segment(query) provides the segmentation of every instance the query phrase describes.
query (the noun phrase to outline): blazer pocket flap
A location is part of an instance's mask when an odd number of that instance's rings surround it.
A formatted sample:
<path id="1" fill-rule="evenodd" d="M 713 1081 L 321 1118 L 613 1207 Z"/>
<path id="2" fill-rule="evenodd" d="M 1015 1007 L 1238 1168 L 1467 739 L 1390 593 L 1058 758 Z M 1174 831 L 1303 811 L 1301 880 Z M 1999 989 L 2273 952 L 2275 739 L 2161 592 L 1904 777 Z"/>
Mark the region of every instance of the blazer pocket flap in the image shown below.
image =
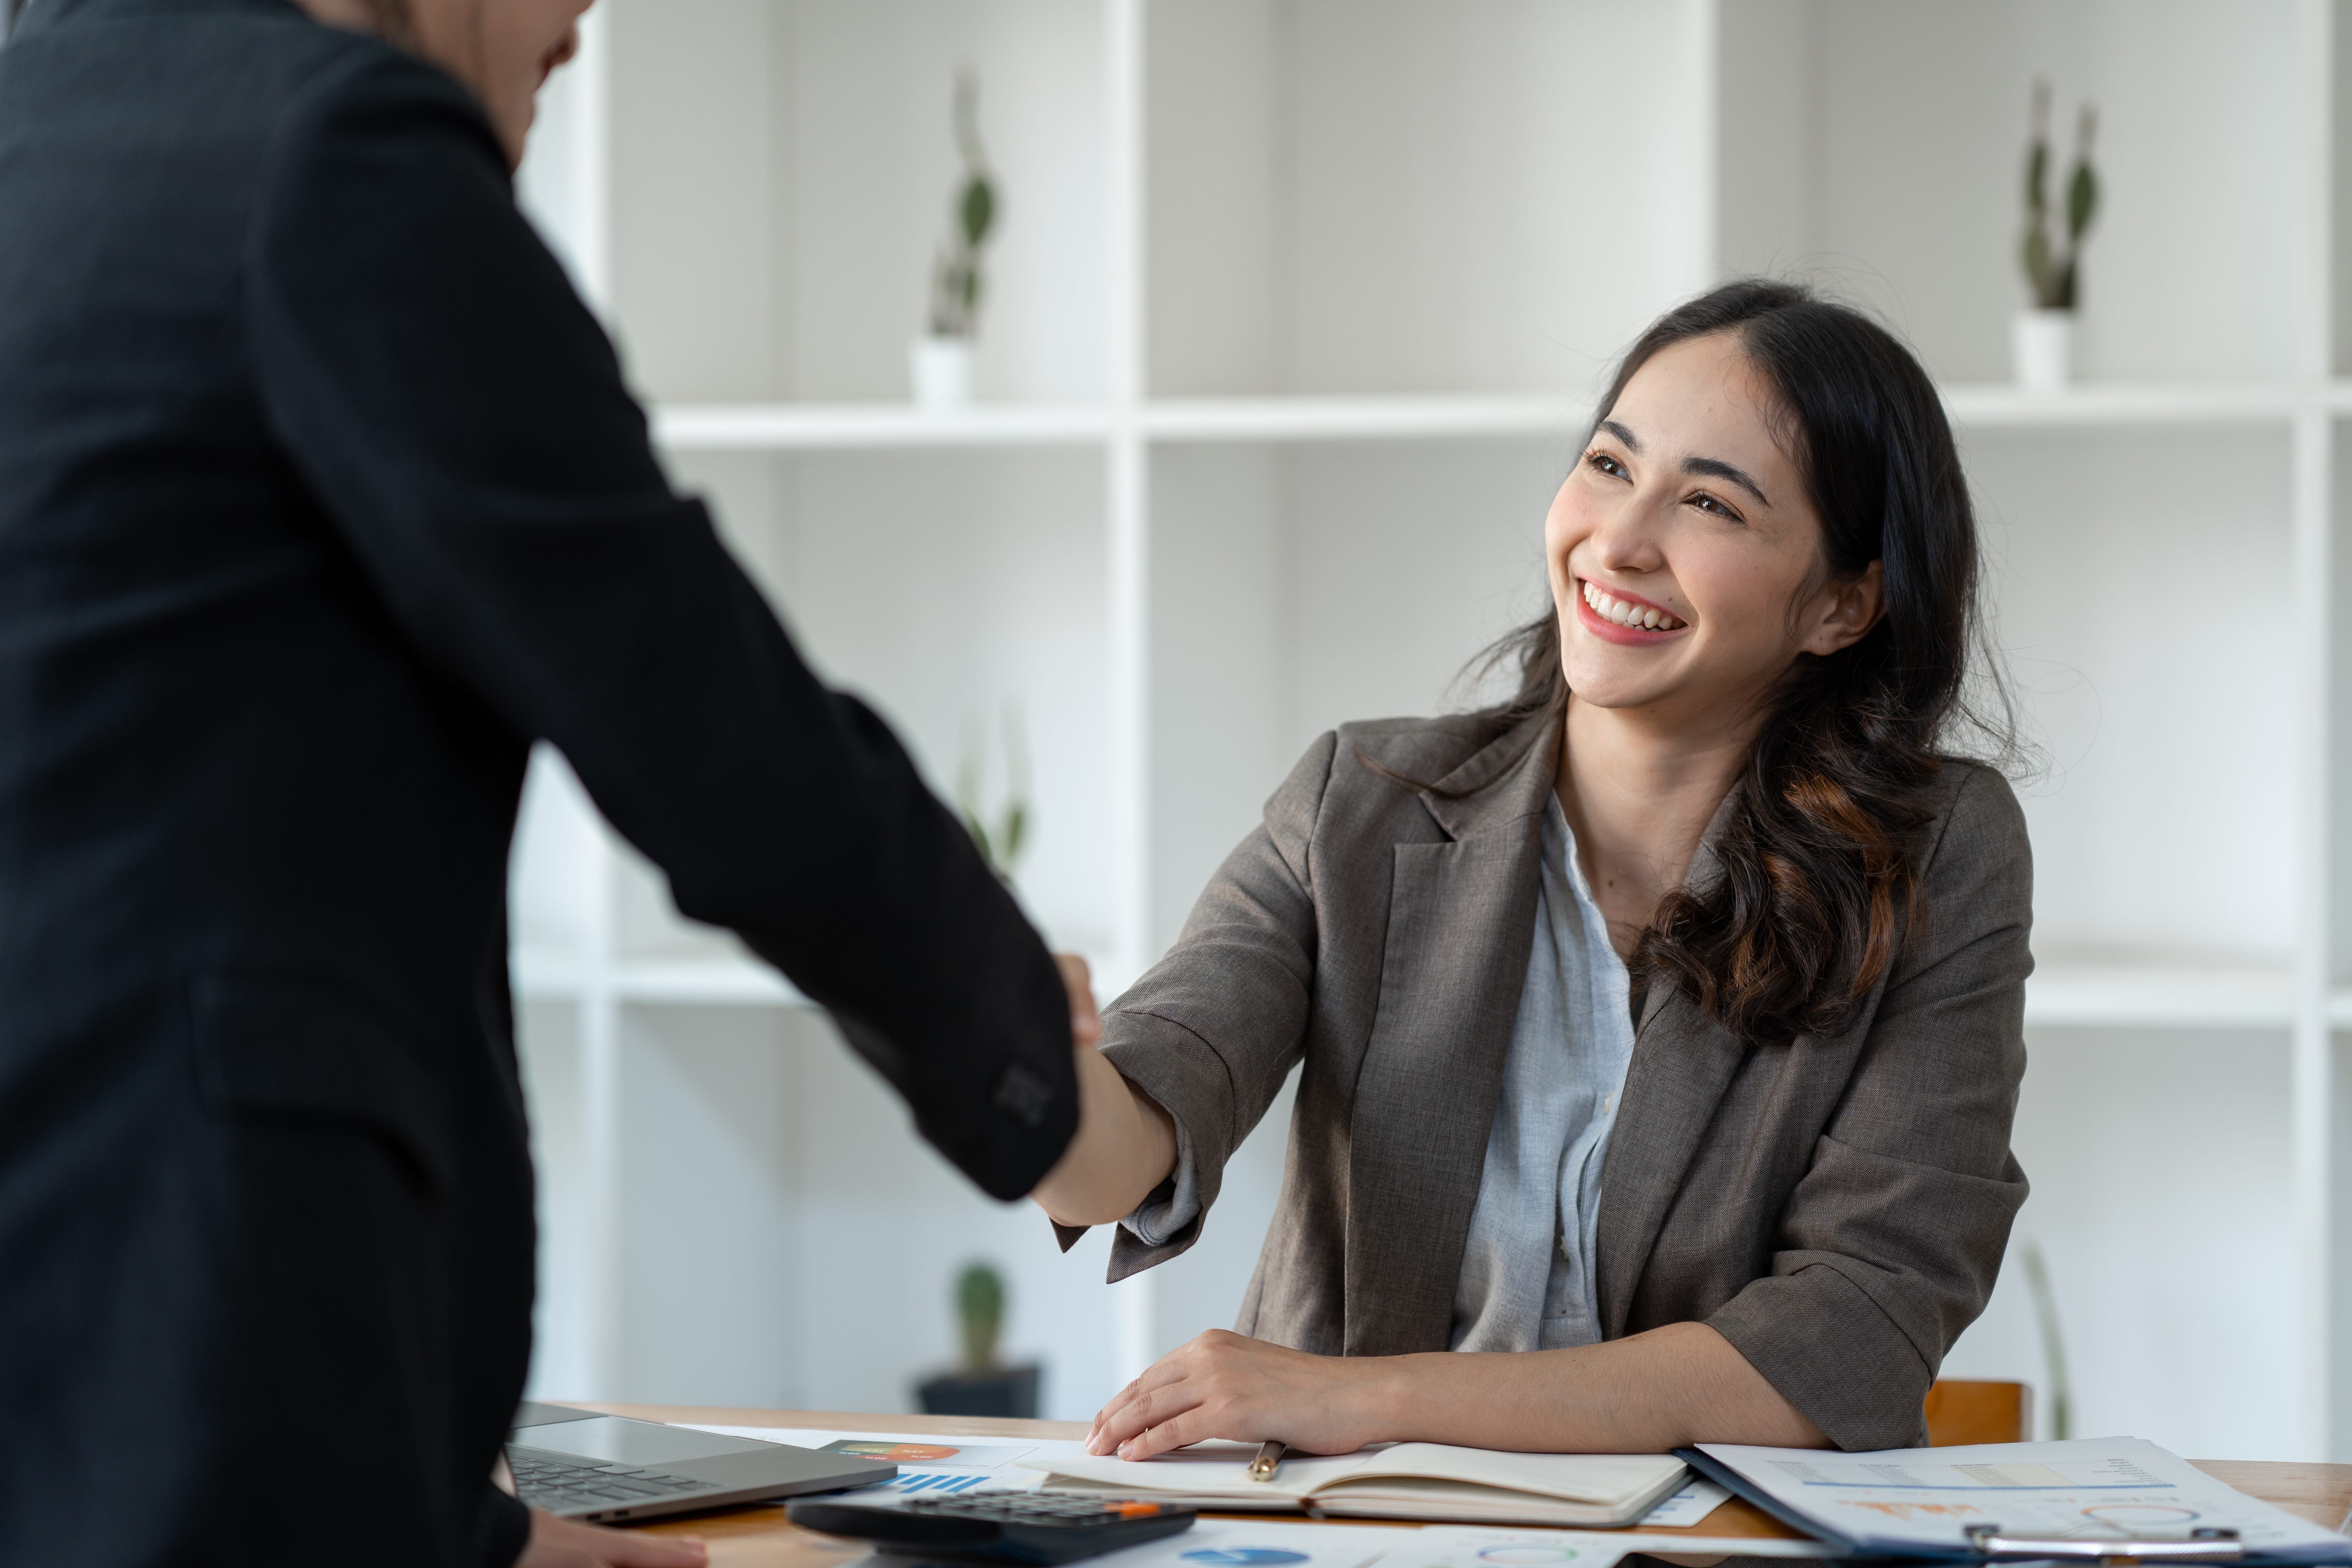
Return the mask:
<path id="1" fill-rule="evenodd" d="M 193 988 L 198 1070 L 205 1098 L 231 1115 L 338 1123 L 383 1138 L 411 1164 L 435 1194 L 446 1193 L 456 1182 L 443 1100 L 418 1049 L 396 1025 L 359 998 L 327 982 L 295 976 L 225 973 L 203 977 Z"/>

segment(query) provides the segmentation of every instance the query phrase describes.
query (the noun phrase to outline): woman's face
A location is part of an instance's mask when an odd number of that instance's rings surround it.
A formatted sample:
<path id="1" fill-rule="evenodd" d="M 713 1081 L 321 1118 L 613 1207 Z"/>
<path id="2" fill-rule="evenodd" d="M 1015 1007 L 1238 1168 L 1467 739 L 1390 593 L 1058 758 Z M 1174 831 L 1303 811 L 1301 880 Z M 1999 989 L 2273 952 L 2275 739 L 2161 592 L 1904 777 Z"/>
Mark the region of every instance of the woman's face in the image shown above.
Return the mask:
<path id="1" fill-rule="evenodd" d="M 1744 723 L 1762 712 L 1762 700 L 1800 653 L 1832 654 L 1864 636 L 1879 614 L 1879 565 L 1852 582 L 1824 582 L 1821 526 L 1800 471 L 1774 433 L 1777 402 L 1731 336 L 1691 339 L 1658 353 L 1633 375 L 1550 506 L 1545 534 L 1567 681 L 1577 700 L 1684 724 Z"/>

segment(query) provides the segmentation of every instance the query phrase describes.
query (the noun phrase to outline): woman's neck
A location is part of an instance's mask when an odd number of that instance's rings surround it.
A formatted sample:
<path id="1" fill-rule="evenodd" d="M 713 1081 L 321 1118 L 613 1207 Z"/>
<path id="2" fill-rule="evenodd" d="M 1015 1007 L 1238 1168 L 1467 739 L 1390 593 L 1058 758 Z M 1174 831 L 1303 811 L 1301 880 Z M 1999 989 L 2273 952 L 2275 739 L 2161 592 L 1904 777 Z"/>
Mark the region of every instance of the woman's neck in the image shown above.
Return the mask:
<path id="1" fill-rule="evenodd" d="M 1595 707 L 1570 697 L 1555 788 L 1578 846 L 1580 861 L 1620 954 L 1628 956 L 1664 898 L 1680 886 L 1710 820 L 1745 766 L 1758 726 L 1755 721 L 1697 730 L 1646 722 L 1637 713 Z"/>

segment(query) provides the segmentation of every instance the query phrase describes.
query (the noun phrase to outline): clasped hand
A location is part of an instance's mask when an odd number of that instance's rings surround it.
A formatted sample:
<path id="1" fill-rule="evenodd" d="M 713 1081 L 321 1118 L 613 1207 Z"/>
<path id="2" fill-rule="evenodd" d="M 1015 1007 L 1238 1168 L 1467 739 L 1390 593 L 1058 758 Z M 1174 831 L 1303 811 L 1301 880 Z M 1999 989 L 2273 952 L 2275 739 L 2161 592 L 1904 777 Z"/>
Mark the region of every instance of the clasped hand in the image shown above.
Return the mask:
<path id="1" fill-rule="evenodd" d="M 1223 1331 L 1210 1331 L 1169 1353 L 1112 1399 L 1096 1417 L 1087 1440 L 1087 1453 L 1137 1461 L 1207 1439 L 1283 1442 L 1294 1449 L 1315 1454 L 1349 1453 L 1388 1436 L 1375 1424 L 1388 1358 L 1354 1359 L 1315 1355 Z"/>

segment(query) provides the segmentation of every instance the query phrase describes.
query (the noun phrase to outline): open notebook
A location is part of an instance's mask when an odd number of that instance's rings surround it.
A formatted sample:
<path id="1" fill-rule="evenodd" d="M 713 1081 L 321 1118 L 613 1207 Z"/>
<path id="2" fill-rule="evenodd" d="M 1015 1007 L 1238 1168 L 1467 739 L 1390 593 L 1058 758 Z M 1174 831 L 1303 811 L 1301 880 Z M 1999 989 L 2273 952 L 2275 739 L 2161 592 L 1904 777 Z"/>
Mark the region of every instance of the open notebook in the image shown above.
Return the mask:
<path id="1" fill-rule="evenodd" d="M 1150 1498 L 1223 1510 L 1301 1510 L 1344 1516 L 1612 1528 L 1634 1523 L 1685 1479 L 1684 1462 L 1665 1455 L 1554 1455 L 1501 1452 L 1426 1443 L 1404 1443 L 1333 1458 L 1286 1457 L 1272 1481 L 1252 1482 L 1245 1473 L 1255 1447 L 1210 1442 L 1140 1462 L 1084 1457 L 1024 1462 L 1029 1468 L 1047 1471 L 1046 1491 Z"/>

